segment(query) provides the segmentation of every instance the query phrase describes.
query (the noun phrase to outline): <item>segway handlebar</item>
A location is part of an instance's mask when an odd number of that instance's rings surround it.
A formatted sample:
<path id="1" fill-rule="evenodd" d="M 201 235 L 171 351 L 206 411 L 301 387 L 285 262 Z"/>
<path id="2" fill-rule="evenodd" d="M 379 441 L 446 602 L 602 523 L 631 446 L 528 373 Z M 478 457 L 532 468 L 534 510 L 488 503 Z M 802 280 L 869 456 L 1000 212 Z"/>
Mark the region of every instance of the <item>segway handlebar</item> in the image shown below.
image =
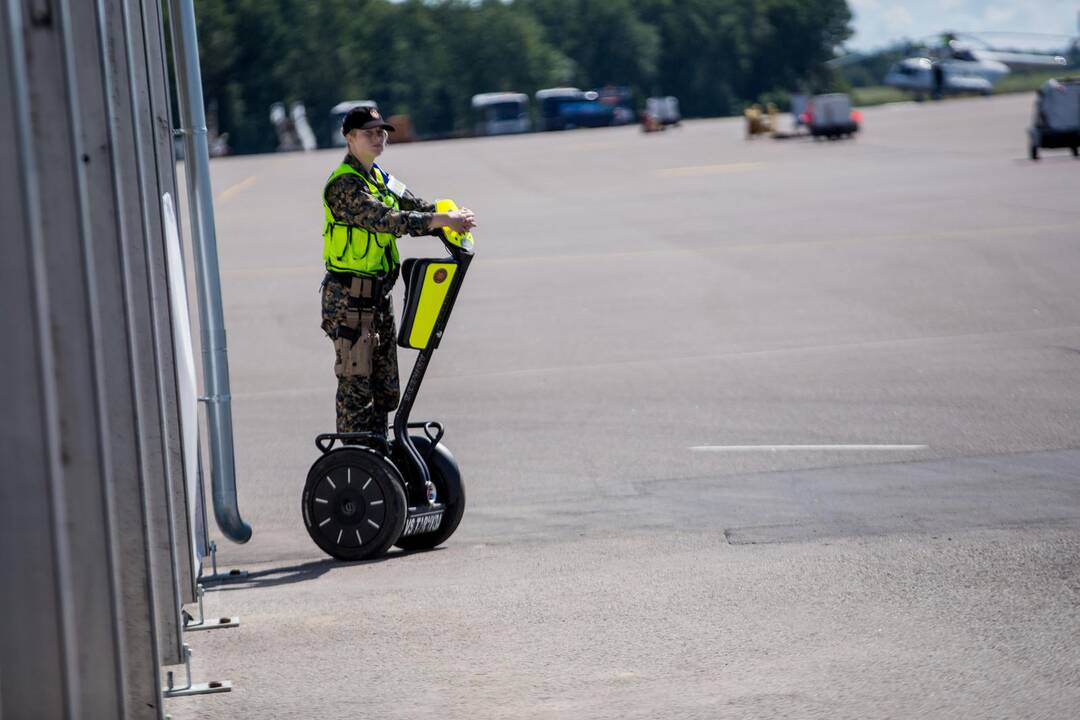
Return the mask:
<path id="1" fill-rule="evenodd" d="M 471 232 L 460 233 L 444 226 L 438 230 L 440 238 L 454 258 L 471 257 L 474 253 L 474 240 Z M 436 201 L 436 213 L 443 213 L 453 212 L 459 209 L 455 201 L 448 199 L 441 199 Z"/>

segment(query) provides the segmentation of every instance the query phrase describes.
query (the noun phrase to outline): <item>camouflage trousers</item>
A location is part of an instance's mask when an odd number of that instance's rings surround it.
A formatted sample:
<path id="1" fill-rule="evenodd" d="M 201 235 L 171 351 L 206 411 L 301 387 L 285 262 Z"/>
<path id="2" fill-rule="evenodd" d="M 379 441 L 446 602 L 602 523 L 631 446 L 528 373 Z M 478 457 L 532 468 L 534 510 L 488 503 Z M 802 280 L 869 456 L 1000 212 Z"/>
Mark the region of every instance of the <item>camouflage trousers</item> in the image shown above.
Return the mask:
<path id="1" fill-rule="evenodd" d="M 387 297 L 376 301 L 375 331 L 380 337 L 373 354 L 373 370 L 370 377 L 339 377 L 336 398 L 337 432 L 371 432 L 386 436 L 388 414 L 397 408 L 400 397 L 397 359 L 395 322 L 391 300 Z M 335 338 L 338 326 L 344 324 L 348 300 L 348 290 L 339 283 L 328 278 L 322 286 L 322 328 L 332 342 Z"/>

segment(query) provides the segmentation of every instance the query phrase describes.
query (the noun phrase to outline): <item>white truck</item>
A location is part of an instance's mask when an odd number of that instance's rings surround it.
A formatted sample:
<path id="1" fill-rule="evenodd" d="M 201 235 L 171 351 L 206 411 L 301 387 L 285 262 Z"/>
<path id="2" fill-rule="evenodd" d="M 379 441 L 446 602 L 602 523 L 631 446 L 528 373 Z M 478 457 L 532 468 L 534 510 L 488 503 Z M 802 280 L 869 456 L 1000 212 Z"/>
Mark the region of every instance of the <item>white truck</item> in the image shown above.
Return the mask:
<path id="1" fill-rule="evenodd" d="M 529 132 L 531 128 L 529 113 L 529 97 L 523 93 L 503 92 L 477 94 L 473 96 L 471 102 L 475 135 L 497 135 Z"/>
<path id="2" fill-rule="evenodd" d="M 645 112 L 663 126 L 680 124 L 682 118 L 678 99 L 672 96 L 647 97 Z"/>
<path id="3" fill-rule="evenodd" d="M 812 136 L 816 138 L 823 137 L 834 139 L 851 136 L 858 131 L 858 115 L 853 111 L 851 101 L 848 95 L 843 93 L 831 93 L 814 96 L 808 103 L 804 115 L 805 122 Z"/>
<path id="4" fill-rule="evenodd" d="M 1032 160 L 1038 160 L 1040 148 L 1070 148 L 1074 156 L 1080 155 L 1080 78 L 1064 78 L 1048 80 L 1037 92 L 1032 126 L 1028 128 L 1029 155 Z"/>

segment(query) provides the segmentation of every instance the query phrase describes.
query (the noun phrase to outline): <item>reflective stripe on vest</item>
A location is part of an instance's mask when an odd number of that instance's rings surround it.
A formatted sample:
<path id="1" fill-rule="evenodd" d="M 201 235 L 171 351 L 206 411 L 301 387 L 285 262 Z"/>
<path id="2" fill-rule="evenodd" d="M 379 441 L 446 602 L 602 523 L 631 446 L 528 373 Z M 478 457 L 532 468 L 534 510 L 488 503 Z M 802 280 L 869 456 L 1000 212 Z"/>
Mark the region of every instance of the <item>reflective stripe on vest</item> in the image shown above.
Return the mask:
<path id="1" fill-rule="evenodd" d="M 324 246 L 323 257 L 327 270 L 364 275 L 375 275 L 389 273 L 400 263 L 396 242 L 397 236 L 391 233 L 371 231 L 361 227 L 337 222 L 326 201 L 326 191 L 335 180 L 344 174 L 353 174 L 360 178 L 366 185 L 370 194 L 392 210 L 399 210 L 400 199 L 386 187 L 384 175 L 377 165 L 373 167 L 374 182 L 347 163 L 342 163 L 333 172 L 324 186 L 323 198 L 324 212 L 324 227 L 323 234 Z"/>

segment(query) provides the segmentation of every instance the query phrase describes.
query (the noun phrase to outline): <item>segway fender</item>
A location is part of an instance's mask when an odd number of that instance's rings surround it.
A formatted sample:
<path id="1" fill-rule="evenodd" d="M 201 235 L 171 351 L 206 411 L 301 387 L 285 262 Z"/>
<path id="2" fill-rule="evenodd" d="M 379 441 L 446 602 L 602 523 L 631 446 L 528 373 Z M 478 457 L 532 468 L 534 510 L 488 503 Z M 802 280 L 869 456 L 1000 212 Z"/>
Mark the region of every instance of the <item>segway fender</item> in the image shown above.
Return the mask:
<path id="1" fill-rule="evenodd" d="M 412 436 L 413 442 L 417 449 L 430 465 L 435 465 L 439 473 L 446 483 L 445 497 L 440 497 L 439 501 L 451 506 L 459 501 L 464 492 L 459 466 L 451 451 L 441 442 L 432 449 L 430 439 L 425 436 Z"/>
<path id="2" fill-rule="evenodd" d="M 425 458 L 431 479 L 437 490 L 437 506 L 442 508 L 441 517 L 438 528 L 431 531 L 401 536 L 396 545 L 405 550 L 423 550 L 430 549 L 442 544 L 455 532 L 461 521 L 466 506 L 466 495 L 464 486 L 456 460 L 448 449 L 440 443 L 433 446 L 430 438 L 419 436 L 411 436 L 420 455 Z M 422 512 L 421 508 L 415 508 Z"/>

